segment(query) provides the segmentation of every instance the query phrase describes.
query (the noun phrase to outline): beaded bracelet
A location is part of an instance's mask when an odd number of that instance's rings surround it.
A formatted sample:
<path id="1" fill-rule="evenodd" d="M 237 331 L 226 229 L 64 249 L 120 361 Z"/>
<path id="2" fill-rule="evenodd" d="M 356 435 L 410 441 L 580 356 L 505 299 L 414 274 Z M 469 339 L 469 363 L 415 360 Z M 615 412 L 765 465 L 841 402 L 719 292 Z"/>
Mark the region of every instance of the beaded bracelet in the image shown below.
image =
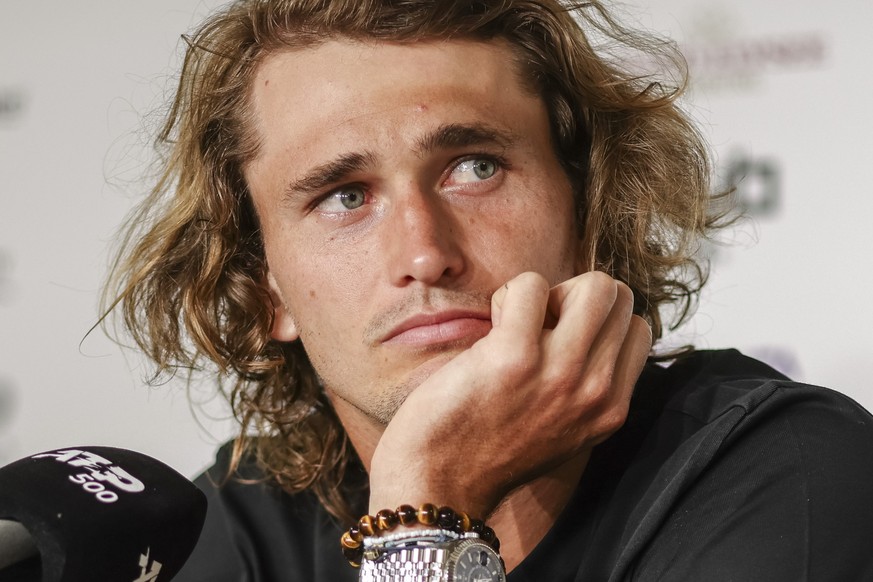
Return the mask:
<path id="1" fill-rule="evenodd" d="M 457 512 L 449 507 L 439 507 L 426 502 L 417 509 L 409 505 L 402 505 L 394 511 L 387 509 L 380 510 L 375 516 L 365 515 L 341 537 L 341 545 L 344 556 L 353 567 L 360 567 L 363 554 L 363 540 L 380 532 L 390 531 L 399 525 L 408 526 L 419 524 L 427 526 L 434 526 L 460 534 L 471 532 L 476 534 L 493 548 L 495 552 L 499 552 L 500 543 L 493 530 L 480 519 L 470 518 L 465 512 Z"/>

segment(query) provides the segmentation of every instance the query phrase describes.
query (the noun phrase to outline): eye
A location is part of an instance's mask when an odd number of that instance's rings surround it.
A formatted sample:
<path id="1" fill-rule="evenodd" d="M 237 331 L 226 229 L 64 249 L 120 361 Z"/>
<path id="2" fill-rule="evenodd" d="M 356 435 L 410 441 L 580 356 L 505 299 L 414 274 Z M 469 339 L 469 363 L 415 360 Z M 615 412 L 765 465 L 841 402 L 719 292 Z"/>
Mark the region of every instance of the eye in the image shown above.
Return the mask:
<path id="1" fill-rule="evenodd" d="M 342 213 L 357 209 L 366 204 L 367 195 L 365 189 L 359 186 L 349 186 L 333 191 L 322 199 L 317 206 L 318 210 L 327 213 Z"/>
<path id="2" fill-rule="evenodd" d="M 495 160 L 487 158 L 474 158 L 461 161 L 451 172 L 450 179 L 454 184 L 464 184 L 473 183 L 486 180 L 492 177 L 497 173 L 499 166 Z"/>

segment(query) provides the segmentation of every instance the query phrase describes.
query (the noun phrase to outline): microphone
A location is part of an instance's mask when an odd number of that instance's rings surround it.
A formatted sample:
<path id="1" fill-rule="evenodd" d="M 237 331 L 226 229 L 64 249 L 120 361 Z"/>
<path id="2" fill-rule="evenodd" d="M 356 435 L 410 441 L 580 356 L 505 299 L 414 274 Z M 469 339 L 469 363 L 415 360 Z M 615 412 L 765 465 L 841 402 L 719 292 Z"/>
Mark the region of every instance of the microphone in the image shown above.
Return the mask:
<path id="1" fill-rule="evenodd" d="M 112 447 L 87 446 L 49 451 L 16 461 L 0 469 L 0 582 L 167 582 L 177 573 L 194 549 L 204 522 L 206 511 L 206 496 L 190 481 L 170 467 L 146 455 Z"/>

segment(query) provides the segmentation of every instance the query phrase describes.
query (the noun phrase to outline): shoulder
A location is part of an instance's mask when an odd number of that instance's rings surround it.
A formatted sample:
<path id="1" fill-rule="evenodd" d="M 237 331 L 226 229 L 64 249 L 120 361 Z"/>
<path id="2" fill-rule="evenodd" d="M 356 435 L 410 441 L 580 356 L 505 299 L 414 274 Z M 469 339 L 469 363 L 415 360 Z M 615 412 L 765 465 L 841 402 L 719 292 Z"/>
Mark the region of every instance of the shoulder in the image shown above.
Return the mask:
<path id="1" fill-rule="evenodd" d="M 873 464 L 873 416 L 848 396 L 831 389 L 792 381 L 760 362 L 744 356 L 733 350 L 700 353 L 695 362 L 680 363 L 677 370 L 665 376 L 671 384 L 670 395 L 664 406 L 660 425 L 681 425 L 684 429 L 683 437 L 698 446 L 707 442 L 717 458 L 729 453 L 732 447 L 756 446 L 764 453 L 794 459 L 798 462 L 839 467 L 846 471 L 852 469 L 848 459 L 869 456 Z"/>
<path id="2" fill-rule="evenodd" d="M 266 582 L 275 580 L 302 581 L 342 580 L 346 570 L 350 570 L 341 558 L 338 541 L 343 529 L 319 504 L 315 496 L 308 492 L 291 495 L 265 479 L 255 463 L 249 459 L 243 461 L 235 473 L 230 473 L 231 442 L 217 452 L 215 464 L 196 479 L 195 484 L 207 495 L 208 507 L 206 521 L 198 545 L 178 577 L 181 582 Z M 335 573 L 325 572 L 318 558 L 327 564 L 345 568 Z"/>
<path id="3" fill-rule="evenodd" d="M 745 356 L 734 350 L 698 352 L 667 367 L 649 365 L 638 384 L 631 410 L 631 419 L 651 423 L 655 430 L 668 426 L 674 431 L 679 427 L 678 441 L 712 438 L 722 447 L 753 430 L 759 431 L 784 430 L 786 426 L 774 421 L 782 421 L 812 429 L 824 430 L 831 438 L 844 431 L 849 437 L 859 431 L 863 434 L 873 430 L 873 416 L 852 399 L 834 390 L 791 381 L 765 364 Z"/>
<path id="4" fill-rule="evenodd" d="M 833 580 L 856 579 L 861 571 L 873 576 L 873 560 L 866 545 L 873 534 L 873 497 L 868 486 L 873 480 L 873 417 L 850 398 L 826 388 L 797 383 L 736 352 L 705 353 L 664 376 L 675 382 L 662 414 L 653 427 L 652 438 L 674 440 L 663 456 L 659 475 L 671 481 L 673 488 L 660 489 L 663 513 L 658 518 L 659 529 L 639 565 L 660 579 L 692 579 L 718 571 L 739 573 L 747 579 L 793 580 L 798 579 Z"/>

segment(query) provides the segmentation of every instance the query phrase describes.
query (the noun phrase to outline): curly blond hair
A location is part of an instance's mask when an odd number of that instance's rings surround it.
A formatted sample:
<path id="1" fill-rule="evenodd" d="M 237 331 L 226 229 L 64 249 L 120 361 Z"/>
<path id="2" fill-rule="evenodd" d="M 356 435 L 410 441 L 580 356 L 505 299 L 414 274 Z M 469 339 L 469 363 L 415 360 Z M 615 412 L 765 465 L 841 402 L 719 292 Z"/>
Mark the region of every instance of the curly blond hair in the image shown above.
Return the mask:
<path id="1" fill-rule="evenodd" d="M 512 47 L 524 81 L 548 106 L 554 148 L 575 189 L 580 242 L 589 270 L 601 270 L 627 283 L 634 292 L 636 312 L 648 320 L 657 339 L 663 334 L 662 307 L 673 304 L 677 324 L 687 316 L 706 273 L 695 257 L 696 243 L 716 224 L 710 206 L 708 150 L 692 123 L 675 102 L 687 83 L 684 62 L 672 44 L 622 28 L 598 1 L 572 3 L 548 0 L 238 0 L 210 18 L 190 37 L 176 95 L 157 140 L 163 170 L 150 195 L 130 219 L 105 297 L 106 314 L 119 308 L 123 323 L 139 347 L 157 364 L 157 376 L 180 368 L 194 370 L 211 361 L 217 370 L 242 429 L 236 443 L 236 461 L 244 450 L 253 451 L 268 476 L 290 492 L 312 489 L 331 513 L 345 520 L 352 518 L 340 483 L 353 452 L 299 341 L 284 345 L 269 339 L 274 309 L 265 284 L 266 267 L 262 243 L 242 170 L 258 149 L 251 121 L 250 84 L 259 64 L 272 52 L 316 46 L 329 37 L 410 42 L 426 39 L 506 40 Z M 665 74 L 658 78 L 639 68 L 661 65 Z"/>

